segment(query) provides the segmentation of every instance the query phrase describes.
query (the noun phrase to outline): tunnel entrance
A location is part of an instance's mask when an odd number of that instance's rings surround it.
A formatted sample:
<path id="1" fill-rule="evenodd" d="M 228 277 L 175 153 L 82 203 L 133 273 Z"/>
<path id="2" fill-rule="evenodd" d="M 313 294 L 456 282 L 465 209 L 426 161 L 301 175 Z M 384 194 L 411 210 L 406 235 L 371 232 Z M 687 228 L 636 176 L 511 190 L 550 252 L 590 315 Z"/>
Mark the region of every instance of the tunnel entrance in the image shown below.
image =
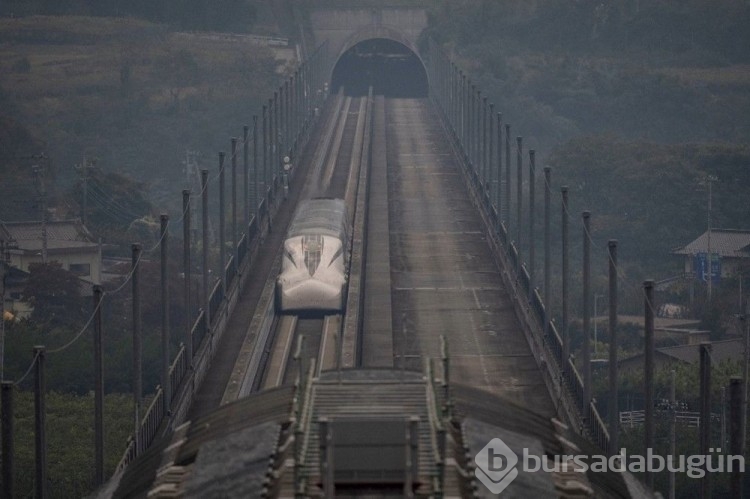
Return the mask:
<path id="1" fill-rule="evenodd" d="M 347 95 L 357 96 L 366 95 L 371 84 L 375 93 L 390 97 L 423 98 L 428 96 L 428 83 L 424 66 L 416 54 L 406 46 L 396 41 L 382 38 L 376 38 L 363 41 L 353 46 L 340 57 L 333 70 L 331 91 L 337 92 L 342 85 Z"/>

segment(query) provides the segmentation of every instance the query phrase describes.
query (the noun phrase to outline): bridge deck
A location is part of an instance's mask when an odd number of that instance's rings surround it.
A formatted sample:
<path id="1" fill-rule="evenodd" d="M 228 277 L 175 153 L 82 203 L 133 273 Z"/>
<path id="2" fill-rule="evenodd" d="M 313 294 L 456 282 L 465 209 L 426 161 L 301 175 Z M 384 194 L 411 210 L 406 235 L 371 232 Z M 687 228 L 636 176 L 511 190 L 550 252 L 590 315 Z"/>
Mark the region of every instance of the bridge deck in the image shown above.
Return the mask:
<path id="1" fill-rule="evenodd" d="M 451 358 L 451 378 L 460 383 L 481 388 L 513 400 L 542 414 L 554 415 L 554 407 L 514 312 L 510 299 L 490 251 L 479 216 L 471 201 L 444 131 L 426 99 L 389 99 L 387 103 L 388 178 L 391 292 L 395 365 L 401 366 L 401 357 L 405 357 L 407 368 L 420 369 L 426 357 L 440 357 L 440 335 L 447 337 Z"/>

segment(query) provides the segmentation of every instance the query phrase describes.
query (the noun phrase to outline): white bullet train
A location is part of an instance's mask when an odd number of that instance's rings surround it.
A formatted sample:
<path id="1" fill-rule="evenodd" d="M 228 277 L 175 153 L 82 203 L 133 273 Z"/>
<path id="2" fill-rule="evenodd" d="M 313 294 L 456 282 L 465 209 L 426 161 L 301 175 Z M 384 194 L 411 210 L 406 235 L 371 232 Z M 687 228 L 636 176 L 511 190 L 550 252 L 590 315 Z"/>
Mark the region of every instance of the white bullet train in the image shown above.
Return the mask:
<path id="1" fill-rule="evenodd" d="M 349 248 L 349 231 L 347 211 L 344 200 L 328 198 L 315 198 L 300 202 L 288 230 L 284 244 L 281 270 L 276 282 L 275 297 L 276 309 L 278 313 L 307 311 L 326 312 L 344 312 L 347 287 Z"/>

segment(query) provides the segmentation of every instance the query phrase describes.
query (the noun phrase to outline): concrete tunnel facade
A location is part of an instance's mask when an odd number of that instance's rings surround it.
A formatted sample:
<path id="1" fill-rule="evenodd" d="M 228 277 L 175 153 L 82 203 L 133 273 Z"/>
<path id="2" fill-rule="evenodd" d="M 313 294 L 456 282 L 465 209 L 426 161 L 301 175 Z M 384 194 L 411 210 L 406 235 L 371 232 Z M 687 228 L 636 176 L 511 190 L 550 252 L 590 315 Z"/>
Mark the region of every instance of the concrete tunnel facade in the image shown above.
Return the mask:
<path id="1" fill-rule="evenodd" d="M 365 95 L 371 84 L 376 94 L 382 94 L 389 97 L 424 98 L 430 94 L 426 67 L 412 38 L 393 27 L 380 25 L 361 26 L 342 43 L 331 65 L 329 83 L 331 92 L 336 92 L 343 86 L 347 95 Z"/>

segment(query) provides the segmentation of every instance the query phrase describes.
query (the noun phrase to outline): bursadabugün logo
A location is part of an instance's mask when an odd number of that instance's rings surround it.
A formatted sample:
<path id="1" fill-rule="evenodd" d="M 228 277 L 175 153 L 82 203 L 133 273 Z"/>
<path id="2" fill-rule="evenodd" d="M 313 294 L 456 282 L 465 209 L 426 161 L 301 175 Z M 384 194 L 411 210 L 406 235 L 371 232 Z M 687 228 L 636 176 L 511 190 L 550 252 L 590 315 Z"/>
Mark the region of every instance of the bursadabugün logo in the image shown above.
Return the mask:
<path id="1" fill-rule="evenodd" d="M 492 493 L 497 494 L 501 493 L 518 475 L 518 471 L 516 467 L 518 463 L 518 457 L 500 438 L 493 438 L 475 457 L 476 468 L 475 475 Z"/>

